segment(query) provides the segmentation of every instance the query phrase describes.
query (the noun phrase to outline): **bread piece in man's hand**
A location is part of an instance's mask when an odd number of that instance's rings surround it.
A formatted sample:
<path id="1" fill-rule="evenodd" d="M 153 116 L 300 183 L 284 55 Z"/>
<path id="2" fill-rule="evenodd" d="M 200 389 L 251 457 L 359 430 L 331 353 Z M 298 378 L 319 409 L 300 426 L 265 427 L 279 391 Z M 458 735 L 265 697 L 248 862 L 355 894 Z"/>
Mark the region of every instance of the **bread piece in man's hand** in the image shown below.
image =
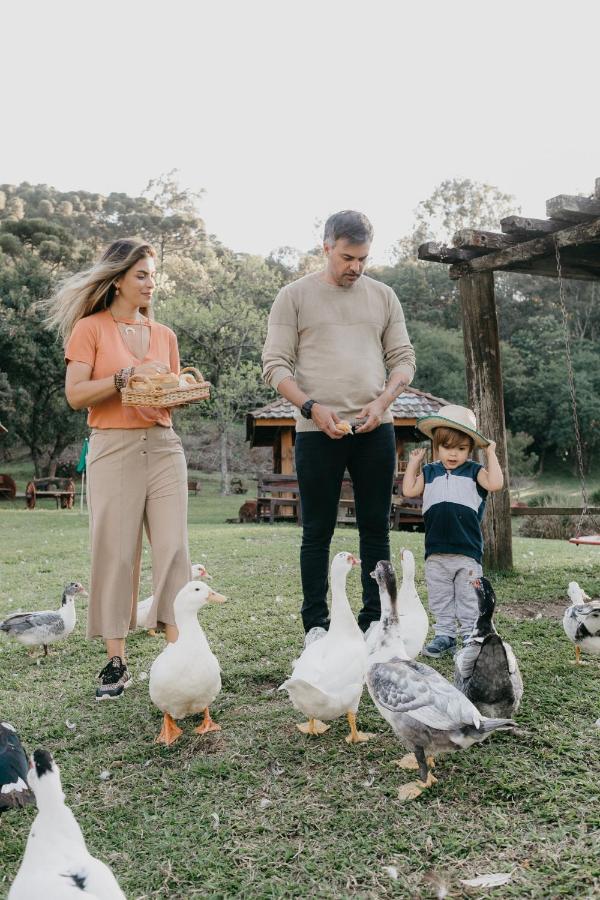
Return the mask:
<path id="1" fill-rule="evenodd" d="M 348 421 L 342 421 L 335 424 L 335 429 L 339 432 L 345 434 L 352 434 L 352 427 Z"/>

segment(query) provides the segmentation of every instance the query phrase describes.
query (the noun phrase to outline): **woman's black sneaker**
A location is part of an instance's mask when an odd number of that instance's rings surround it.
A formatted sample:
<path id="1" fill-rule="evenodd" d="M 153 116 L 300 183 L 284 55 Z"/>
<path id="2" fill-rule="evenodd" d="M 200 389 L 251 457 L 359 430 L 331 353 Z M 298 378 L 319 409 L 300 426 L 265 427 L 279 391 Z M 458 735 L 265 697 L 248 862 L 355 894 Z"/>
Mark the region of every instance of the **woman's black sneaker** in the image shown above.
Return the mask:
<path id="1" fill-rule="evenodd" d="M 125 688 L 129 687 L 132 682 L 132 679 L 127 667 L 119 656 L 113 656 L 99 674 L 99 684 L 96 690 L 96 700 L 111 700 L 119 698 L 123 693 Z"/>

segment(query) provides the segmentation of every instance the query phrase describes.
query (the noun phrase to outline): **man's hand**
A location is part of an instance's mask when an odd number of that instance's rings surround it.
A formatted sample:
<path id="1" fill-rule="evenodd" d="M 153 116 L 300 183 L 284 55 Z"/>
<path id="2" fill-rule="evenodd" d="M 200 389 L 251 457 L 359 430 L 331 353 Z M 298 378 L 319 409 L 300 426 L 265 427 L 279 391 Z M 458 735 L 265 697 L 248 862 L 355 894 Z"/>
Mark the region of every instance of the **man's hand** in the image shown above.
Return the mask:
<path id="1" fill-rule="evenodd" d="M 312 413 L 311 417 L 319 429 L 333 439 L 338 439 L 343 438 L 346 434 L 335 429 L 335 423 L 342 421 L 338 415 L 326 406 L 315 402 L 312 408 Z"/>
<path id="2" fill-rule="evenodd" d="M 357 417 L 359 419 L 367 418 L 364 423 L 355 429 L 356 434 L 364 433 L 372 431 L 381 424 L 387 405 L 379 399 L 377 399 L 365 405 L 359 413 Z"/>

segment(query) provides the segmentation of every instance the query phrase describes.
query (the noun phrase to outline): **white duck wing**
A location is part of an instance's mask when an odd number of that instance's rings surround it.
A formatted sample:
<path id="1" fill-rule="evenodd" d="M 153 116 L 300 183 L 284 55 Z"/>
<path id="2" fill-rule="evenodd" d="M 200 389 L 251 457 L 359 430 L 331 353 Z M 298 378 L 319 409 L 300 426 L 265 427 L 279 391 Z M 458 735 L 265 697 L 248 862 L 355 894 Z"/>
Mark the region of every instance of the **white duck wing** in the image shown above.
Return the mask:
<path id="1" fill-rule="evenodd" d="M 464 725 L 479 725 L 481 718 L 473 704 L 456 688 L 429 666 L 413 661 L 392 660 L 386 663 L 376 664 L 369 670 L 369 684 L 377 704 L 396 714 L 407 714 L 421 723 L 437 730 L 448 731 Z"/>
<path id="2" fill-rule="evenodd" d="M 65 628 L 65 624 L 63 619 L 59 612 L 50 611 L 16 614 L 7 618 L 0 624 L 0 629 L 12 635 L 23 635 L 33 630 L 38 631 L 42 634 L 55 635 L 61 634 Z"/>
<path id="3" fill-rule="evenodd" d="M 459 678 L 463 681 L 468 680 L 472 675 L 477 661 L 481 652 L 481 644 L 475 641 L 473 641 L 462 648 L 455 656 L 455 681 Z"/>
<path id="4" fill-rule="evenodd" d="M 136 617 L 136 624 L 137 628 L 142 629 L 148 628 L 148 619 L 154 599 L 152 595 L 137 604 Z"/>

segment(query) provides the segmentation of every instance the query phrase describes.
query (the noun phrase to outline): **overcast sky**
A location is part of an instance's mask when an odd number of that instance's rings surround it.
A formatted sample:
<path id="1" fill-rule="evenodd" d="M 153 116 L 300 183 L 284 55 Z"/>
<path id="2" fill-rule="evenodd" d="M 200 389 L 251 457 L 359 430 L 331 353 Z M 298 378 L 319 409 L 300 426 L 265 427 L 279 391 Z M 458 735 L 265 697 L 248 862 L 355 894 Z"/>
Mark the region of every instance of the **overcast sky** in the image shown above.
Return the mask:
<path id="1" fill-rule="evenodd" d="M 524 214 L 543 217 L 545 199 L 560 193 L 591 193 L 600 170 L 600 117 L 597 111 L 599 6 L 582 0 L 507 0 L 503 2 L 367 0 L 211 0 L 143 0 L 6 1 L 1 5 L 4 138 L 0 143 L 0 182 L 48 183 L 61 190 L 140 193 L 152 177 L 178 167 L 182 186 L 207 190 L 200 209 L 209 230 L 235 250 L 264 254 L 283 244 L 307 250 L 316 240 L 315 222 L 344 207 L 367 212 L 375 226 L 374 258 L 382 261 L 395 241 L 410 229 L 413 209 L 443 179 L 462 176 L 486 182 L 514 195 Z"/>

